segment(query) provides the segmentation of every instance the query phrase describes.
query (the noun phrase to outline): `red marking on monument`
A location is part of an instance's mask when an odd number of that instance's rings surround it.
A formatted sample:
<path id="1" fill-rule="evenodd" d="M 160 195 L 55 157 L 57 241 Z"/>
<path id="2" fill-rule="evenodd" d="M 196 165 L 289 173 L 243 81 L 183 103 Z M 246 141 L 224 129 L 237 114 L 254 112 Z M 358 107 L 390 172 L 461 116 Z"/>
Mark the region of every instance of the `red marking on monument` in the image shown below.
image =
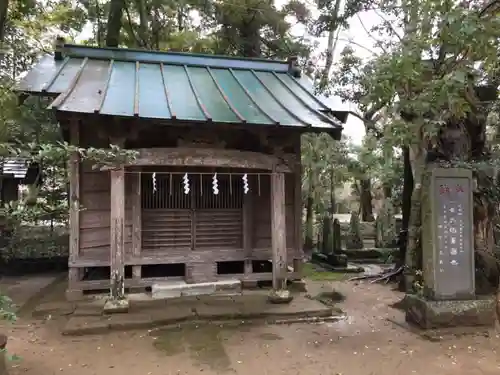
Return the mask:
<path id="1" fill-rule="evenodd" d="M 458 184 L 456 187 L 456 192 L 459 193 L 463 193 L 464 191 L 464 190 L 463 186 Z"/>
<path id="2" fill-rule="evenodd" d="M 450 190 L 448 186 L 446 185 L 440 185 L 439 190 L 440 195 L 447 194 L 451 193 L 450 192 Z"/>

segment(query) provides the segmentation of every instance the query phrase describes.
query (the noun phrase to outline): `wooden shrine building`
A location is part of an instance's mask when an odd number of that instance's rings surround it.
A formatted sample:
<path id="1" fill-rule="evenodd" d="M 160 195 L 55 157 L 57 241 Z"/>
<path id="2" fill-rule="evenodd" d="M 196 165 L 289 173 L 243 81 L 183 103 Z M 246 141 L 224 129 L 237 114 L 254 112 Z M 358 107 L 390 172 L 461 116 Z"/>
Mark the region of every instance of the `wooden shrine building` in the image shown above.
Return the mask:
<path id="1" fill-rule="evenodd" d="M 38 165 L 30 162 L 24 158 L 20 157 L 0 158 L 0 202 L 2 205 L 19 199 L 19 185 L 29 185 L 38 183 L 42 180 L 40 175 L 41 171 Z"/>
<path id="2" fill-rule="evenodd" d="M 136 159 L 113 170 L 96 170 L 88 161 L 71 160 L 69 295 L 77 295 L 84 291 L 120 287 L 148 287 L 163 281 L 178 280 L 194 283 L 231 279 L 246 281 L 273 280 L 274 288 L 279 288 L 287 278 L 299 278 L 302 259 L 300 135 L 306 132 L 327 132 L 338 140 L 348 113 L 331 110 L 300 83 L 302 79 L 294 58 L 287 62 L 217 56 L 64 45 L 55 55 L 45 55 L 17 87 L 20 94 L 52 96 L 54 109 L 66 140 L 82 147 L 108 148 L 110 144 L 139 151 Z M 88 278 L 88 271 L 100 267 L 107 271 L 102 279 Z"/>
<path id="3" fill-rule="evenodd" d="M 41 184 L 42 180 L 42 174 L 40 166 L 34 163 L 30 163 L 27 159 L 20 157 L 7 157 L 5 158 L 0 158 L 0 205 L 3 207 L 13 201 L 18 201 L 20 196 L 19 187 L 23 185 Z M 0 213 L 0 243 L 8 237 L 11 230 L 4 215 Z"/>

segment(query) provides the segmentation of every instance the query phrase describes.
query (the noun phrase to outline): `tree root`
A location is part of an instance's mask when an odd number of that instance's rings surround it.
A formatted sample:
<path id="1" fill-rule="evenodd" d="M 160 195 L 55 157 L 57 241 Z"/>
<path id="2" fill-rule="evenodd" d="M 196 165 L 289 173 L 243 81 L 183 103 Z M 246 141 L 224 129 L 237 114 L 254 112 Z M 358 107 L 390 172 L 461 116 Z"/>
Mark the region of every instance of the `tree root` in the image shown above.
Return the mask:
<path id="1" fill-rule="evenodd" d="M 385 281 L 385 283 L 387 283 L 394 277 L 398 275 L 403 273 L 404 267 L 405 266 L 400 266 L 400 267 L 396 269 L 386 270 L 378 274 L 359 276 L 348 279 L 348 281 L 367 280 L 371 280 L 370 283 L 376 283 L 381 281 Z"/>

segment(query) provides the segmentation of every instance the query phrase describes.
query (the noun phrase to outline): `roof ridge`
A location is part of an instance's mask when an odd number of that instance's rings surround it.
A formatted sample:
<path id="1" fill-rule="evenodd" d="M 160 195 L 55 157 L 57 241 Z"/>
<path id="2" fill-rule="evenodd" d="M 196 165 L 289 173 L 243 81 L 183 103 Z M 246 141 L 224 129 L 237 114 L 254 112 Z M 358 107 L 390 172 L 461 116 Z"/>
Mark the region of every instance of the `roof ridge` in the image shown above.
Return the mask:
<path id="1" fill-rule="evenodd" d="M 69 43 L 65 43 L 63 46 L 64 49 L 72 49 L 74 48 L 92 50 L 98 50 L 114 52 L 127 51 L 125 52 L 149 53 L 161 55 L 165 55 L 194 56 L 212 58 L 219 58 L 231 60 L 254 61 L 289 64 L 287 60 L 283 60 L 277 59 L 276 60 L 256 57 L 245 57 L 225 55 L 218 54 L 200 53 L 185 52 L 173 51 L 166 51 L 152 50 L 137 48 L 104 47 L 100 47 L 76 44 Z"/>
<path id="2" fill-rule="evenodd" d="M 164 51 L 157 51 L 141 49 L 135 49 L 108 47 L 99 47 L 69 44 L 63 44 L 60 57 L 82 58 L 137 62 L 144 63 L 158 63 L 182 65 L 193 66 L 204 66 L 239 69 L 249 69 L 264 70 L 280 72 L 288 72 L 291 68 L 291 62 L 283 60 L 276 60 L 257 58 L 248 58 L 232 56 L 192 53 Z"/>

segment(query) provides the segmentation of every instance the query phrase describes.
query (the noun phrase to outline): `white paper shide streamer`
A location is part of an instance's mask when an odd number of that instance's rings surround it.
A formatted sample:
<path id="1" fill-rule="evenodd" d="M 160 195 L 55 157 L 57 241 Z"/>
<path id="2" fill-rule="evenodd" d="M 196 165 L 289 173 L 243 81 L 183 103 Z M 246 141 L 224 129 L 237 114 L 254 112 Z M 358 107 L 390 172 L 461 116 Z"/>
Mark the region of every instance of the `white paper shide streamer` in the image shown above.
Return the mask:
<path id="1" fill-rule="evenodd" d="M 187 173 L 185 173 L 183 177 L 183 182 L 184 194 L 189 194 L 190 190 L 189 178 Z"/>
<path id="2" fill-rule="evenodd" d="M 152 176 L 152 184 L 153 192 L 155 193 L 157 190 L 157 186 L 156 173 L 153 173 Z"/>
<path id="3" fill-rule="evenodd" d="M 243 186 L 244 195 L 245 193 L 246 195 L 249 191 L 248 177 L 246 173 L 242 176 Z"/>
<path id="4" fill-rule="evenodd" d="M 213 176 L 212 181 L 213 194 L 216 195 L 220 194 L 219 193 L 218 182 L 217 176 L 217 174 L 216 172 Z"/>

